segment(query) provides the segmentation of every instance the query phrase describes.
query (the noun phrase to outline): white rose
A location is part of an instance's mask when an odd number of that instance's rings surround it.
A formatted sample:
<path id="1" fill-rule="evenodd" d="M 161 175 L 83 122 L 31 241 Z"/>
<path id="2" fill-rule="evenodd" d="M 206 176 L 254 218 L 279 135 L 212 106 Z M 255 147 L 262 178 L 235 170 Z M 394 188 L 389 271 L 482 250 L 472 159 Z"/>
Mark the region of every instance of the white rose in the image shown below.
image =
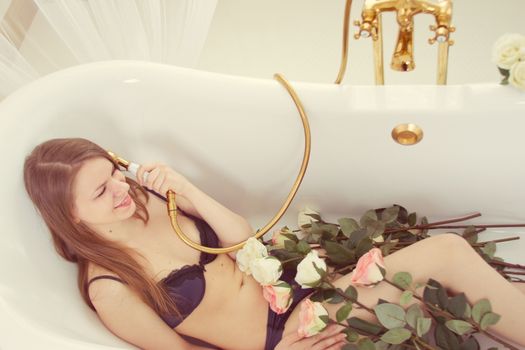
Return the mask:
<path id="1" fill-rule="evenodd" d="M 311 250 L 303 259 L 297 266 L 297 274 L 294 280 L 304 288 L 314 287 L 320 283 L 321 277 L 315 268 L 313 262 L 319 268 L 326 272 L 327 268 L 325 261 L 319 257 L 317 251 Z"/>
<path id="2" fill-rule="evenodd" d="M 525 60 L 525 36 L 518 34 L 513 33 L 509 33 L 500 37 L 495 43 L 492 50 L 492 60 L 500 67 L 504 69 L 510 69 L 512 65 L 520 60 Z"/>
<path id="3" fill-rule="evenodd" d="M 263 286 L 272 285 L 278 281 L 282 273 L 282 267 L 281 263 L 277 258 L 273 257 L 265 257 L 263 258 L 255 259 L 250 265 L 251 272 L 255 280 L 259 282 Z"/>
<path id="4" fill-rule="evenodd" d="M 525 90 L 525 59 L 524 61 L 518 62 L 514 64 L 511 68 L 510 72 L 509 83 L 514 86 L 520 89 Z"/>
<path id="5" fill-rule="evenodd" d="M 311 214 L 319 216 L 319 213 L 313 210 L 308 207 L 306 207 L 301 211 L 299 212 L 298 217 L 298 225 L 300 228 L 304 225 L 310 224 L 313 222 L 318 222 L 319 220 L 307 214 Z"/>
<path id="6" fill-rule="evenodd" d="M 250 237 L 246 242 L 242 249 L 239 250 L 236 255 L 236 262 L 240 270 L 244 272 L 249 275 L 251 274 L 251 266 L 252 262 L 258 259 L 269 256 L 266 248 L 260 241 L 253 237 Z"/>

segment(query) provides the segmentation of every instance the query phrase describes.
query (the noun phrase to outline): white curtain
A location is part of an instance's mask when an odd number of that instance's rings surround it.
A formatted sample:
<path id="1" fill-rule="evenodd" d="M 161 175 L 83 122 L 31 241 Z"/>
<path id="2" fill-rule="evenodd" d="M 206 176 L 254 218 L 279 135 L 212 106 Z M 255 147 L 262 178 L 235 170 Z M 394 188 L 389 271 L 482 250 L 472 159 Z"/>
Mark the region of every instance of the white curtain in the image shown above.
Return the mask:
<path id="1" fill-rule="evenodd" d="M 73 65 L 96 61 L 114 59 L 127 59 L 159 62 L 187 67 L 195 66 L 204 45 L 215 9 L 218 0 L 24 0 L 36 7 L 36 13 L 29 28 L 19 28 L 22 21 L 15 18 L 5 18 L 0 24 L 0 99 L 24 84 L 42 75 Z M 26 15 L 23 10 L 11 16 Z M 20 31 L 23 38 L 20 42 Z M 9 10 L 6 16 L 10 16 Z"/>

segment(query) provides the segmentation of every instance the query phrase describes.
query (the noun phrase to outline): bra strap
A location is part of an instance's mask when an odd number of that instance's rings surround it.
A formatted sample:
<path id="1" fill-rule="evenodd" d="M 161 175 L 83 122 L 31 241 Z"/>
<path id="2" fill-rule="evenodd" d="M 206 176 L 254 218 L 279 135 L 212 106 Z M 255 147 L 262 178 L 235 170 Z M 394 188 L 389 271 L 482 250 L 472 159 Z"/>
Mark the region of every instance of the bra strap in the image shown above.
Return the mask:
<path id="1" fill-rule="evenodd" d="M 93 282 L 99 279 L 109 279 L 117 281 L 122 283 L 126 283 L 123 280 L 115 276 L 109 275 L 100 275 L 93 278 L 88 282 L 87 287 Z"/>

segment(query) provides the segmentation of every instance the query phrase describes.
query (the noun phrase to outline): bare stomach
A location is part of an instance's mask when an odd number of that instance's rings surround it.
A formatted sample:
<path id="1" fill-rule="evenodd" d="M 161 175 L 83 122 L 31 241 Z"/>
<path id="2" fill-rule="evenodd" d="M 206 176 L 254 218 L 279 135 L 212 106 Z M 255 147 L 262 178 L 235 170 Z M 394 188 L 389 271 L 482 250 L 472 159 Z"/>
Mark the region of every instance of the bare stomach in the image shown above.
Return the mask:
<path id="1" fill-rule="evenodd" d="M 211 263 L 207 265 L 205 274 L 206 286 L 205 294 L 201 303 L 176 329 L 177 332 L 195 337 L 225 349 L 255 349 L 259 350 L 264 349 L 266 335 L 266 326 L 268 314 L 268 304 L 262 294 L 262 289 L 258 282 L 240 271 L 234 261 L 226 255 L 220 255 Z"/>

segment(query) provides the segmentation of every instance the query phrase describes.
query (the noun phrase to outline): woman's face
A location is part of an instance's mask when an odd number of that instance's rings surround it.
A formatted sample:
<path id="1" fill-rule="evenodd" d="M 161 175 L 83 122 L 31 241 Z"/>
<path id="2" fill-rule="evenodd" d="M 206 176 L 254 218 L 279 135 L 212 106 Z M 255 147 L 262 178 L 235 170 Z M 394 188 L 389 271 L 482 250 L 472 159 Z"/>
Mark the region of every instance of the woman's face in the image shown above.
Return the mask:
<path id="1" fill-rule="evenodd" d="M 73 183 L 74 210 L 75 220 L 80 221 L 95 229 L 104 227 L 129 218 L 133 215 L 137 206 L 129 194 L 130 185 L 125 182 L 125 176 L 107 159 L 101 157 L 87 160 L 80 168 Z"/>

